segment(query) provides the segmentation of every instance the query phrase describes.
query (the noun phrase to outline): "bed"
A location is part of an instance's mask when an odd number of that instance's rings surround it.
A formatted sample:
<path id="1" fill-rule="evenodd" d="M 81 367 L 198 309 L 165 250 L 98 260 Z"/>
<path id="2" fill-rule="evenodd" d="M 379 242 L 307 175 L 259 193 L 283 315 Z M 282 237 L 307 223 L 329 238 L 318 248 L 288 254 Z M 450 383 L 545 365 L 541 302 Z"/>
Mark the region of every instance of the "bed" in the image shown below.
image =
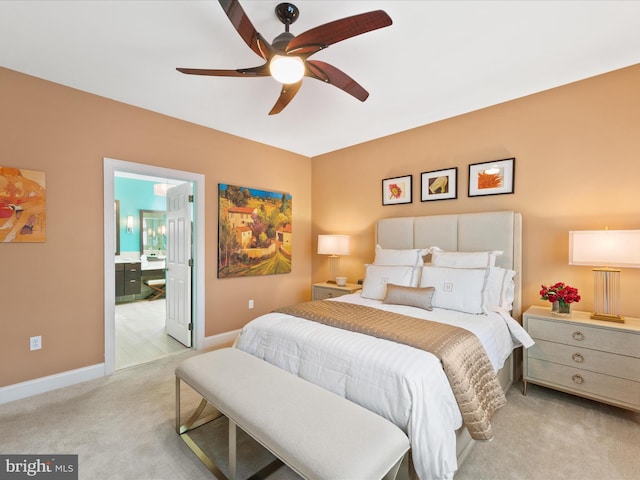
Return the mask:
<path id="1" fill-rule="evenodd" d="M 513 382 L 513 350 L 520 346 L 529 347 L 533 342 L 516 320 L 521 314 L 521 215 L 514 212 L 490 212 L 484 213 L 379 219 L 375 227 L 376 257 L 367 267 L 362 291 L 330 300 L 319 301 L 363 306 L 397 315 L 457 326 L 473 333 L 483 345 L 492 368 L 505 392 Z M 422 480 L 451 478 L 473 444 L 440 359 L 430 353 L 407 345 L 320 323 L 277 311 L 256 318 L 243 328 L 235 344 L 239 348 L 349 399 L 392 421 L 408 434 L 412 444 L 411 469 Z M 500 299 L 489 296 L 489 276 L 501 274 Z M 424 291 L 430 291 L 428 310 L 424 304 Z M 405 300 L 394 301 L 390 294 L 399 292 Z M 456 275 L 456 282 L 448 282 L 448 275 Z M 490 259 L 486 267 L 475 265 Z M 465 287 L 461 295 L 458 286 Z"/>

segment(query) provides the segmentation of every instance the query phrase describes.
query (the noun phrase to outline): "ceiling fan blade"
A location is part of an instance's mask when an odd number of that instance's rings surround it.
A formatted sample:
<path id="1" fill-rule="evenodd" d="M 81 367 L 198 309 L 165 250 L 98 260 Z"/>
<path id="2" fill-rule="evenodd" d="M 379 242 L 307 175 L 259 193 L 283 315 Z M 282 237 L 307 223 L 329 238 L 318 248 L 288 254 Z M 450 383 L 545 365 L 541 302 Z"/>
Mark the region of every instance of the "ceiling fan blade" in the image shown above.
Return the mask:
<path id="1" fill-rule="evenodd" d="M 287 106 L 297 93 L 301 86 L 302 81 L 291 84 L 283 84 L 280 96 L 273 107 L 269 113 L 269 115 L 273 115 L 279 113 Z"/>
<path id="2" fill-rule="evenodd" d="M 290 41 L 285 50 L 288 53 L 305 54 L 310 55 L 324 48 L 341 41 L 370 31 L 389 26 L 392 24 L 392 20 L 387 13 L 381 10 L 378 10 L 348 17 L 321 25 L 298 35 Z"/>
<path id="3" fill-rule="evenodd" d="M 218 0 L 235 29 L 247 45 L 258 55 L 267 60 L 266 53 L 262 44 L 266 43 L 257 31 L 241 6 L 238 0 Z"/>
<path id="4" fill-rule="evenodd" d="M 205 69 L 183 68 L 177 68 L 181 73 L 197 75 L 216 76 L 241 77 L 254 77 L 269 76 L 270 74 L 268 64 L 263 65 L 258 67 L 244 68 L 232 70 L 226 69 Z"/>
<path id="5" fill-rule="evenodd" d="M 313 60 L 306 60 L 307 69 L 305 75 L 325 82 L 333 85 L 351 95 L 357 99 L 363 102 L 368 98 L 369 94 L 359 83 L 342 71 L 335 67 L 324 62 Z"/>

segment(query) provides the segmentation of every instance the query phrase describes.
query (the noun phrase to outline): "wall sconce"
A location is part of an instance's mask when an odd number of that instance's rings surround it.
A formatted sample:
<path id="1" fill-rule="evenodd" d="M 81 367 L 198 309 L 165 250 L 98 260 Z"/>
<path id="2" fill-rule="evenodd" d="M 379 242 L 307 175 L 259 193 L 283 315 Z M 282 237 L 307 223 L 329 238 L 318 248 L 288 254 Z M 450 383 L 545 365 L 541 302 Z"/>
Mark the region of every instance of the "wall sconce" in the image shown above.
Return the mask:
<path id="1" fill-rule="evenodd" d="M 133 217 L 134 216 L 130 215 L 128 216 L 127 217 L 127 221 L 126 225 L 127 229 L 127 233 L 133 233 Z"/>
<path id="2" fill-rule="evenodd" d="M 336 283 L 336 277 L 340 276 L 340 268 L 339 263 L 340 259 L 339 255 L 349 255 L 349 250 L 350 236 L 346 235 L 318 235 L 318 254 L 329 255 L 329 273 L 330 279 L 327 283 Z"/>
<path id="3" fill-rule="evenodd" d="M 595 291 L 594 302 L 594 312 L 590 317 L 594 319 L 624 323 L 624 319 L 620 314 L 620 269 L 615 267 L 640 268 L 640 230 L 610 230 L 577 231 L 569 231 L 569 265 L 577 265 L 596 266 L 593 270 Z"/>

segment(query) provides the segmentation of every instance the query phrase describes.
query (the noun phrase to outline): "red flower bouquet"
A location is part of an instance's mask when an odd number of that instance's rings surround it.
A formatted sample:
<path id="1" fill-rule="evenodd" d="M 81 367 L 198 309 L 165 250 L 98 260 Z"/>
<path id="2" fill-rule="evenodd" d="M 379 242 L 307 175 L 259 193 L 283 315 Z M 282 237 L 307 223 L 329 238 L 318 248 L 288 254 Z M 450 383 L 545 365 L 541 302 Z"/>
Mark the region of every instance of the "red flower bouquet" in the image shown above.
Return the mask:
<path id="1" fill-rule="evenodd" d="M 565 306 L 569 304 L 579 302 L 581 298 L 577 289 L 563 283 L 563 282 L 560 282 L 548 287 L 544 285 L 540 286 L 543 288 L 540 291 L 541 299 L 546 300 L 552 303 L 557 302 L 562 306 Z"/>

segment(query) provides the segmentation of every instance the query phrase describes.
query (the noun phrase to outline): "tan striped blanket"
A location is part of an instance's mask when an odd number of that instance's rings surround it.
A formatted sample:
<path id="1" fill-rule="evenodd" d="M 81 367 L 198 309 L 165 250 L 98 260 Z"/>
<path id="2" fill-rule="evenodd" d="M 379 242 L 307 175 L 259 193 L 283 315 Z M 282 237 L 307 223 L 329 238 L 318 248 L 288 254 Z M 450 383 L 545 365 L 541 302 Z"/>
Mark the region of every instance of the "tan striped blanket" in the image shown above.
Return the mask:
<path id="1" fill-rule="evenodd" d="M 463 421 L 473 439 L 488 440 L 493 438 L 490 420 L 496 410 L 506 404 L 506 398 L 484 348 L 476 336 L 463 328 L 389 312 L 366 306 L 342 302 L 324 301 L 311 301 L 281 308 L 276 311 L 343 329 L 366 334 L 428 351 L 440 359 L 463 417 Z"/>

